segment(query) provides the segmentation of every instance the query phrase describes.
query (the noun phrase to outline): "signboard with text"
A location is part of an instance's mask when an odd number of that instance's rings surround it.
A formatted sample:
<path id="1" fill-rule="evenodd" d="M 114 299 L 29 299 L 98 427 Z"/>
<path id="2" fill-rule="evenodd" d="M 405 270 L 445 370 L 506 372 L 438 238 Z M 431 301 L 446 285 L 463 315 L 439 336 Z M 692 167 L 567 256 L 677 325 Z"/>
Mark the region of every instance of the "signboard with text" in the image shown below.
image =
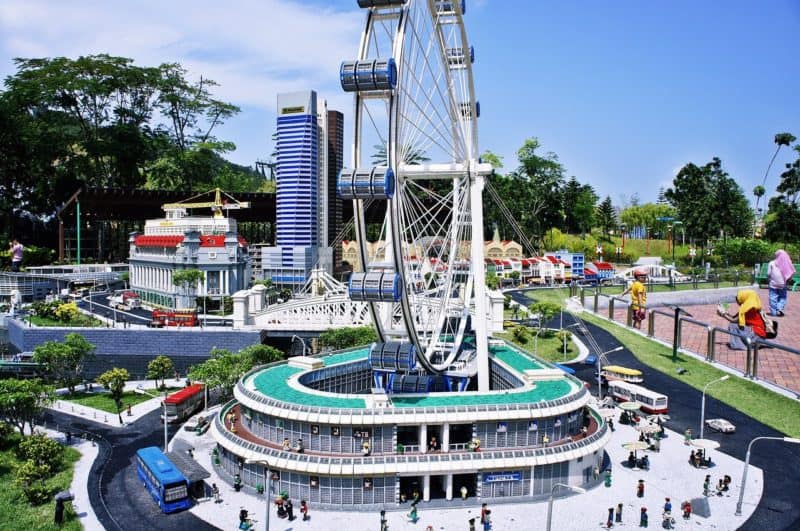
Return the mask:
<path id="1" fill-rule="evenodd" d="M 518 481 L 522 481 L 522 476 L 521 472 L 511 472 L 507 473 L 493 473 L 485 474 L 482 481 L 490 483 L 497 482 Z"/>

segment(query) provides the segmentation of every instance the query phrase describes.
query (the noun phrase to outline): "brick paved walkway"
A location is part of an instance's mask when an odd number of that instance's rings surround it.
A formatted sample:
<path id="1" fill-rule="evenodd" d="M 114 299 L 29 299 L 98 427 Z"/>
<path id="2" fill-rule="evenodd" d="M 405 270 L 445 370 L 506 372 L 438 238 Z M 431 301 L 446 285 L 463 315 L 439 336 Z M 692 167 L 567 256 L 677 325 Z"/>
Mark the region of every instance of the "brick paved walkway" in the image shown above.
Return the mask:
<path id="1" fill-rule="evenodd" d="M 759 349 L 756 373 L 758 377 L 800 394 L 800 356 L 779 349 L 763 348 Z M 800 292 L 790 292 L 784 318 L 775 318 L 779 323 L 778 336 L 773 342 L 800 351 L 800 319 L 797 314 L 800 310 Z M 708 327 L 685 321 L 682 322 L 681 339 L 681 347 L 704 356 L 708 356 Z M 742 371 L 746 369 L 746 351 L 736 351 L 728 348 L 729 333 L 725 332 L 717 332 L 714 342 L 715 360 Z M 726 329 L 729 323 L 716 314 L 716 304 L 681 306 L 692 315 L 691 319 L 715 327 Z M 671 344 L 674 331 L 674 317 L 656 313 L 654 336 Z M 627 315 L 627 307 L 614 311 L 614 321 L 625 323 Z M 764 289 L 757 289 L 764 308 L 768 308 L 768 291 Z M 658 312 L 670 313 L 670 308 L 658 308 Z"/>

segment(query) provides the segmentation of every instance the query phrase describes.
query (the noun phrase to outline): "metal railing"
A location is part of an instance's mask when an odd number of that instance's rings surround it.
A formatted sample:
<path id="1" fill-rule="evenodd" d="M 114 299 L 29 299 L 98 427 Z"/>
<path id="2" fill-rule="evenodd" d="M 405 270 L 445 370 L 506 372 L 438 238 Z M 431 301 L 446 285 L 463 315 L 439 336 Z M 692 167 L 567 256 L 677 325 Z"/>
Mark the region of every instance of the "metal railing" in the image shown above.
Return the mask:
<path id="1" fill-rule="evenodd" d="M 365 465 L 376 464 L 394 465 L 401 463 L 410 463 L 417 465 L 424 462 L 433 463 L 441 462 L 478 461 L 497 459 L 506 459 L 535 458 L 549 455 L 562 454 L 594 444 L 609 433 L 607 423 L 599 424 L 598 429 L 587 437 L 552 446 L 519 449 L 513 448 L 491 450 L 483 449 L 479 452 L 467 452 L 451 453 L 447 452 L 403 454 L 388 454 L 358 457 L 350 454 L 341 457 L 324 454 L 317 455 L 287 452 L 248 441 L 227 429 L 224 422 L 224 414 L 237 403 L 234 399 L 223 406 L 214 419 L 216 431 L 223 437 L 238 447 L 259 454 L 271 462 L 277 462 L 279 458 L 286 464 L 288 469 L 307 470 L 308 464 L 330 464 L 342 462 L 347 459 L 348 463 Z"/>

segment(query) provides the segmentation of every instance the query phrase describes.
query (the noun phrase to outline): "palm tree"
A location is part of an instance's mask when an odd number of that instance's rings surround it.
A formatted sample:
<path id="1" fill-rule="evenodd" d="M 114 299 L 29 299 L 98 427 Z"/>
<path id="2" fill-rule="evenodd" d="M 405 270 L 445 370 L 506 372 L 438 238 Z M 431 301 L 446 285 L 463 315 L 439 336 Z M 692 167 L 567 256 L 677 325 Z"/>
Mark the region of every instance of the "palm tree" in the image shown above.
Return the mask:
<path id="1" fill-rule="evenodd" d="M 409 165 L 418 165 L 422 163 L 430 161 L 430 159 L 426 156 L 424 151 L 417 148 L 406 146 L 403 150 L 404 154 L 403 159 L 403 163 Z M 373 164 L 378 165 L 388 165 L 387 160 L 386 144 L 379 144 L 372 147 L 377 151 L 371 156 Z"/>
<path id="2" fill-rule="evenodd" d="M 782 146 L 788 146 L 797 139 L 796 137 L 790 133 L 785 132 L 775 134 L 774 138 L 774 142 L 777 146 L 776 150 L 771 159 L 762 181 L 761 186 L 754 189 L 754 194 L 756 198 L 755 211 L 758 212 L 758 208 L 761 196 L 764 195 L 766 180 L 772 165 L 779 151 Z M 760 195 L 756 194 L 756 191 L 761 191 Z"/>

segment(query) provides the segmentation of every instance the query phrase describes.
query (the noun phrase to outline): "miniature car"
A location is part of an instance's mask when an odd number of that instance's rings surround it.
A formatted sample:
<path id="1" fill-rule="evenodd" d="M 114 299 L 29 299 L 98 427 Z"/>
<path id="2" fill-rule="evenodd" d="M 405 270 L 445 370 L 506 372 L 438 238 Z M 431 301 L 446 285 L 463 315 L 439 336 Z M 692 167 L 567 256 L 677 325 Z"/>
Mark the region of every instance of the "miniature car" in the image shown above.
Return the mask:
<path id="1" fill-rule="evenodd" d="M 721 418 L 715 418 L 711 419 L 707 419 L 705 423 L 709 428 L 719 432 L 726 433 L 731 433 L 735 432 L 735 427 L 732 423 L 725 419 Z"/>

